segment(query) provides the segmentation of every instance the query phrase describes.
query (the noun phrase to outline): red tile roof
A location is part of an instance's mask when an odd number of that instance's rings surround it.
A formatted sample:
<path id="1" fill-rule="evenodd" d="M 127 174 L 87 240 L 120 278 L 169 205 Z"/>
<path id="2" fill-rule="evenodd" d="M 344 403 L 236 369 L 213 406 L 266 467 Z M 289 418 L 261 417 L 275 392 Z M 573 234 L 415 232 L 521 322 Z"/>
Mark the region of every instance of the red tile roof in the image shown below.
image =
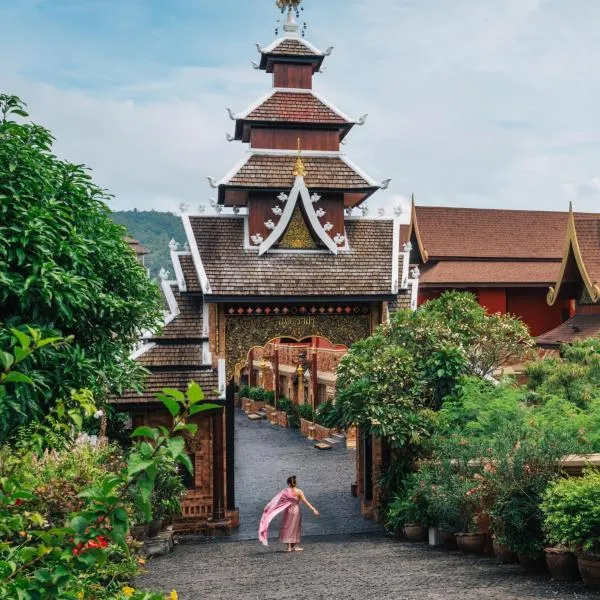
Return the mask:
<path id="1" fill-rule="evenodd" d="M 422 267 L 421 272 L 420 285 L 427 287 L 451 285 L 506 284 L 520 285 L 527 284 L 548 286 L 555 282 L 559 272 L 560 266 L 560 261 L 494 261 L 490 260 L 468 261 L 456 261 L 444 260 L 433 263 L 428 263 Z"/>
<path id="2" fill-rule="evenodd" d="M 239 117 L 243 120 L 265 122 L 282 122 L 332 124 L 347 124 L 352 122 L 331 108 L 317 97 L 311 93 L 277 91 L 245 117 Z"/>
<path id="3" fill-rule="evenodd" d="M 537 345 L 544 347 L 557 347 L 564 343 L 570 343 L 592 337 L 600 336 L 600 314 L 579 314 L 552 330 L 536 338 Z"/>
<path id="4" fill-rule="evenodd" d="M 139 241 L 131 237 L 125 236 L 125 241 L 135 253 L 136 255 L 140 256 L 149 254 L 149 250 L 142 245 Z"/>
<path id="5" fill-rule="evenodd" d="M 592 284 L 600 286 L 600 215 L 594 220 L 579 215 L 575 215 L 575 225 L 577 240 L 585 268 Z"/>
<path id="6" fill-rule="evenodd" d="M 266 296 L 302 296 L 306 297 L 341 296 L 357 297 L 391 295 L 392 275 L 392 243 L 393 229 L 391 220 L 358 219 L 345 221 L 350 250 L 336 255 L 322 252 L 286 253 L 268 253 L 259 258 L 257 251 L 244 250 L 244 218 L 222 217 L 218 218 L 200 217 L 190 217 L 191 224 L 213 295 L 231 297 Z M 188 292 L 201 292 L 194 266 L 182 263 Z M 403 259 L 400 252 L 399 263 Z M 398 272 L 402 273 L 401 263 Z"/>
<path id="7" fill-rule="evenodd" d="M 292 154 L 284 155 L 260 154 L 253 154 L 245 164 L 230 178 L 222 182 L 222 186 L 233 187 L 267 189 L 291 189 L 295 179 L 293 173 L 296 161 L 296 156 Z M 379 187 L 375 182 L 369 181 L 338 156 L 328 156 L 304 156 L 303 160 L 306 170 L 305 181 L 308 189 L 325 190 L 372 190 Z"/>
<path id="8" fill-rule="evenodd" d="M 566 232 L 568 213 L 562 212 L 458 208 L 416 206 L 416 215 L 422 243 L 430 258 L 499 258 L 548 259 L 561 260 Z"/>

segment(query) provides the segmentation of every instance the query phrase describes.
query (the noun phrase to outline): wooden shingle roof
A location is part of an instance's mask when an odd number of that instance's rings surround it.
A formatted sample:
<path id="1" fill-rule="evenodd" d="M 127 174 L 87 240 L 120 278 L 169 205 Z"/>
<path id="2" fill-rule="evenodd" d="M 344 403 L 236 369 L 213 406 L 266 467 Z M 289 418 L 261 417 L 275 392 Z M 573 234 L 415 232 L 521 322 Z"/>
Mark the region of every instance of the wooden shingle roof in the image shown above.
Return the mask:
<path id="1" fill-rule="evenodd" d="M 259 257 L 257 251 L 244 249 L 244 218 L 223 216 L 218 218 L 204 217 L 189 217 L 206 275 L 210 283 L 212 296 L 236 298 L 259 296 L 284 297 L 353 297 L 392 296 L 393 221 L 373 219 L 351 219 L 346 221 L 346 232 L 350 250 L 334 255 L 328 252 L 273 252 Z M 200 292 L 201 288 L 192 261 L 183 260 L 182 264 L 189 292 Z M 402 262 L 402 252 L 398 261 Z M 403 270 L 400 263 L 399 274 Z"/>
<path id="2" fill-rule="evenodd" d="M 291 189 L 295 182 L 294 169 L 297 157 L 293 152 L 284 155 L 253 153 L 244 164 L 229 176 L 220 182 L 220 187 L 249 189 Z M 308 188 L 312 190 L 363 191 L 375 190 L 380 186 L 376 182 L 357 170 L 345 157 L 338 155 L 324 155 L 314 156 L 307 153 L 303 158 L 306 171 L 305 181 Z"/>

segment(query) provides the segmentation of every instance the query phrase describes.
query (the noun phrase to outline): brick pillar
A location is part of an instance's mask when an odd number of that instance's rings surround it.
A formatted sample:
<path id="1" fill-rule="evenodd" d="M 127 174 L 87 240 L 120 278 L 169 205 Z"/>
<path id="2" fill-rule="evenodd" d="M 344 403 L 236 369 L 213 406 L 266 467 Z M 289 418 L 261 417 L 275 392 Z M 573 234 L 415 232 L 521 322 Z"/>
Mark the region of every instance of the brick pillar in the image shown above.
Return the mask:
<path id="1" fill-rule="evenodd" d="M 275 405 L 277 408 L 280 397 L 280 391 L 279 386 L 280 386 L 279 363 L 279 347 L 278 343 L 275 343 L 274 352 L 274 381 L 275 401 Z"/>
<path id="2" fill-rule="evenodd" d="M 212 416 L 213 438 L 213 513 L 212 517 L 213 521 L 222 521 L 225 517 L 224 479 L 224 454 L 223 447 L 224 443 L 223 428 L 223 411 L 219 411 Z"/>

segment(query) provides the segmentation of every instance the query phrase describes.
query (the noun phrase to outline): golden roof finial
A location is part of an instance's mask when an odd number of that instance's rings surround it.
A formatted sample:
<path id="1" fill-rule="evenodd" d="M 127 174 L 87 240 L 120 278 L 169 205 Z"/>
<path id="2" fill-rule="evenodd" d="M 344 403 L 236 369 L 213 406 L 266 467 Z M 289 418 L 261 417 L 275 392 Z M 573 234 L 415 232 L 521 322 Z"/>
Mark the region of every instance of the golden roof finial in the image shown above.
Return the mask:
<path id="1" fill-rule="evenodd" d="M 305 177 L 306 173 L 306 169 L 301 155 L 301 140 L 298 136 L 297 143 L 298 153 L 293 175 L 297 177 Z"/>

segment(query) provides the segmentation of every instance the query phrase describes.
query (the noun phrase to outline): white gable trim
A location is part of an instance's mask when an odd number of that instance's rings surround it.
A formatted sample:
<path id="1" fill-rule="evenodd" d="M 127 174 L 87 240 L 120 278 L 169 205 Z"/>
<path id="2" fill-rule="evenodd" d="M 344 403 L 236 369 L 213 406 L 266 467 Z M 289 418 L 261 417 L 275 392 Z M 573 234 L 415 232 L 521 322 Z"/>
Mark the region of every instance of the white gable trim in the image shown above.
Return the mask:
<path id="1" fill-rule="evenodd" d="M 400 219 L 394 219 L 393 222 L 392 256 L 392 265 L 391 288 L 391 292 L 394 294 L 398 294 L 399 288 L 399 258 L 400 236 Z"/>
<path id="2" fill-rule="evenodd" d="M 312 91 L 314 97 L 325 105 L 334 112 L 347 121 L 351 123 L 358 123 L 358 120 L 352 118 L 338 108 L 331 102 L 319 94 Z"/>
<path id="3" fill-rule="evenodd" d="M 298 154 L 298 150 L 268 149 L 252 149 L 247 151 L 250 155 L 265 156 L 292 156 L 296 157 Z M 302 150 L 301 155 L 303 158 L 308 157 L 340 157 L 344 156 L 338 151 L 319 151 L 315 150 L 311 151 L 306 151 Z"/>
<path id="4" fill-rule="evenodd" d="M 163 280 L 161 283 L 162 290 L 167 302 L 170 314 L 169 316 L 176 316 L 179 314 L 179 310 L 177 302 L 175 297 L 173 293 L 172 286 L 179 282 L 173 281 L 169 281 Z"/>
<path id="5" fill-rule="evenodd" d="M 403 265 L 402 278 L 401 289 L 408 289 L 409 279 L 410 260 L 410 256 L 411 252 L 409 251 L 403 251 Z"/>
<path id="6" fill-rule="evenodd" d="M 264 242 L 259 246 L 259 256 L 261 256 L 272 248 L 272 247 L 281 237 L 285 231 L 291 219 L 297 204 L 299 196 L 302 200 L 303 206 L 305 210 L 311 226 L 318 237 L 333 254 L 337 255 L 339 249 L 337 245 L 324 229 L 321 224 L 316 214 L 310 194 L 303 177 L 297 176 L 295 180 L 294 185 L 288 199 L 283 213 L 276 227 Z M 346 231 L 342 232 L 346 238 Z"/>
<path id="7" fill-rule="evenodd" d="M 186 213 L 182 215 L 182 220 L 188 243 L 196 270 L 201 286 L 203 294 L 210 294 L 211 290 L 211 286 L 205 271 L 199 251 L 189 217 Z"/>
<path id="8" fill-rule="evenodd" d="M 300 193 L 307 216 L 312 226 L 314 231 L 321 240 L 332 253 L 336 255 L 338 254 L 338 246 L 324 229 L 319 220 L 316 214 L 313 203 L 310 197 L 309 191 L 302 177 L 297 177 L 297 182 L 299 179 L 300 187 Z M 346 237 L 345 231 L 343 232 L 334 232 L 337 233 L 342 234 Z"/>
<path id="9" fill-rule="evenodd" d="M 299 180 L 302 178 L 296 177 L 294 185 L 288 198 L 283 212 L 275 228 L 267 238 L 259 247 L 259 256 L 261 256 L 271 248 L 284 233 L 290 221 L 294 211 L 299 193 Z"/>
<path id="10" fill-rule="evenodd" d="M 218 359 L 218 385 L 219 399 L 226 399 L 226 359 Z"/>
<path id="11" fill-rule="evenodd" d="M 171 258 L 175 274 L 177 281 L 178 288 L 180 292 L 187 292 L 187 286 L 184 275 L 179 258 L 179 256 L 186 255 L 184 256 L 189 256 L 192 254 L 189 252 L 181 252 L 171 251 Z"/>

